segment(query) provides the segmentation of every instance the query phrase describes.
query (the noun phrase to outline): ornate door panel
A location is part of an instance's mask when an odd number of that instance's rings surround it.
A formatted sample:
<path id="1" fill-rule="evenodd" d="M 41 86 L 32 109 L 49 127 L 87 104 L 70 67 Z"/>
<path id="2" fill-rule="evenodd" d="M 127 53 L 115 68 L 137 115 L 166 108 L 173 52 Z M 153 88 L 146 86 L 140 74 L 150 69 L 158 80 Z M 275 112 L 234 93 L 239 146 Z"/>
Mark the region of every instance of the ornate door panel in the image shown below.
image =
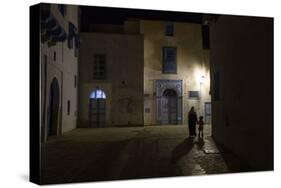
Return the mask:
<path id="1" fill-rule="evenodd" d="M 182 124 L 182 81 L 180 80 L 156 80 L 156 92 L 157 96 L 156 100 L 157 106 L 157 122 L 160 124 Z"/>

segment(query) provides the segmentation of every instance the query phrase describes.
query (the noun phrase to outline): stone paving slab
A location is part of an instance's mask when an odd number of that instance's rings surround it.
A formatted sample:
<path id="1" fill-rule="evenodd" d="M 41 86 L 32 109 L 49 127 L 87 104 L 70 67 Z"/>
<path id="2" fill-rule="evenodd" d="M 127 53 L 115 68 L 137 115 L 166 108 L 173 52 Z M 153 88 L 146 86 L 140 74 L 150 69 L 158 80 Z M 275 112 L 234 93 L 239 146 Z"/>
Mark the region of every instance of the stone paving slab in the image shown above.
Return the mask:
<path id="1" fill-rule="evenodd" d="M 178 126 L 172 125 L 167 126 L 132 127 L 128 128 L 92 128 L 76 129 L 67 133 L 60 137 L 55 138 L 42 145 L 42 183 L 61 183 L 65 182 L 98 181 L 145 178 L 194 175 L 198 175 L 244 171 L 248 171 L 247 167 L 233 155 L 230 153 L 221 152 L 214 142 L 211 137 L 211 126 L 206 126 L 205 135 L 204 139 L 194 138 L 188 136 L 187 131 L 187 126 Z"/>

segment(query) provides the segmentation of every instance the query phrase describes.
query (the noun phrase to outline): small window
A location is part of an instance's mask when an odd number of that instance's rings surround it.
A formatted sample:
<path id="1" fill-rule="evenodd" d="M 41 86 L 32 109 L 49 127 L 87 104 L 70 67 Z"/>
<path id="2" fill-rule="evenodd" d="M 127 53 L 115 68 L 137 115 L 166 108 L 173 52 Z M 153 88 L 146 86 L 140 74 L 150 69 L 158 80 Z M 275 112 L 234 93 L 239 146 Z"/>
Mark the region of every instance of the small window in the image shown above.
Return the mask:
<path id="1" fill-rule="evenodd" d="M 189 91 L 189 98 L 194 99 L 199 99 L 199 91 Z"/>
<path id="2" fill-rule="evenodd" d="M 145 108 L 145 113 L 150 113 L 150 108 Z"/>
<path id="3" fill-rule="evenodd" d="M 174 24 L 171 22 L 166 22 L 165 25 L 165 35 L 168 36 L 173 36 L 174 34 Z"/>
<path id="4" fill-rule="evenodd" d="M 175 47 L 164 47 L 163 50 L 163 73 L 176 73 L 177 71 L 177 63 L 176 61 L 177 51 Z"/>
<path id="5" fill-rule="evenodd" d="M 74 42 L 73 38 L 69 37 L 68 38 L 68 48 L 71 49 L 73 48 L 73 42 Z"/>
<path id="6" fill-rule="evenodd" d="M 202 25 L 202 35 L 203 49 L 210 49 L 210 45 L 209 32 L 209 26 L 207 25 Z"/>
<path id="7" fill-rule="evenodd" d="M 74 88 L 77 88 L 77 77 L 78 76 L 74 75 Z"/>
<path id="8" fill-rule="evenodd" d="M 100 80 L 106 79 L 106 56 L 103 54 L 95 54 L 94 57 L 93 75 L 93 79 Z"/>
<path id="9" fill-rule="evenodd" d="M 70 115 L 70 100 L 68 100 L 67 103 L 67 115 Z"/>
<path id="10" fill-rule="evenodd" d="M 56 51 L 54 51 L 53 58 L 54 61 L 56 61 Z"/>
<path id="11" fill-rule="evenodd" d="M 44 64 L 47 64 L 47 55 L 44 55 Z"/>

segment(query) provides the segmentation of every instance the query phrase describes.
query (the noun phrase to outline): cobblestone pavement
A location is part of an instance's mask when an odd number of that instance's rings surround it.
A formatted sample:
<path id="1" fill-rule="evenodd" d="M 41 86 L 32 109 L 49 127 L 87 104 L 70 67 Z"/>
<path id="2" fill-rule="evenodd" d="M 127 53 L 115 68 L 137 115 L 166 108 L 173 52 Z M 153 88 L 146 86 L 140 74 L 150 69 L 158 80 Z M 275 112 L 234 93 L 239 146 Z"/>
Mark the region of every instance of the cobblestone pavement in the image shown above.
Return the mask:
<path id="1" fill-rule="evenodd" d="M 46 143 L 42 145 L 42 183 L 60 183 L 65 182 L 98 181 L 143 178 L 195 175 L 249 171 L 248 167 L 240 161 L 230 151 L 224 151 L 217 146 L 212 139 L 210 133 L 211 125 L 206 125 L 204 139 L 192 138 L 188 136 L 187 126 L 164 125 L 166 126 L 133 127 L 127 128 L 76 129 L 69 132 L 60 137 L 53 138 Z"/>

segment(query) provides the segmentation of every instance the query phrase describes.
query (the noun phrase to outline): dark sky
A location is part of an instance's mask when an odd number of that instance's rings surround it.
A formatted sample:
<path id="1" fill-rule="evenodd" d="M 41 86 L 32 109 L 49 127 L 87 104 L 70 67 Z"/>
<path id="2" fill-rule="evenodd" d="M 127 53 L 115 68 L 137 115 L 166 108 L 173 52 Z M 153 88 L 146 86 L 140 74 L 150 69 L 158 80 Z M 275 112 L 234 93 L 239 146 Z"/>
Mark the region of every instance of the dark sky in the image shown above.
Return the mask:
<path id="1" fill-rule="evenodd" d="M 184 12 L 166 11 L 145 10 L 139 9 L 114 8 L 103 7 L 85 6 L 81 6 L 81 31 L 84 32 L 89 30 L 89 26 L 96 23 L 111 24 L 122 24 L 125 19 L 130 18 L 137 18 L 155 20 L 160 20 L 173 21 L 184 22 L 201 23 L 202 17 L 202 13 L 188 13 Z"/>

